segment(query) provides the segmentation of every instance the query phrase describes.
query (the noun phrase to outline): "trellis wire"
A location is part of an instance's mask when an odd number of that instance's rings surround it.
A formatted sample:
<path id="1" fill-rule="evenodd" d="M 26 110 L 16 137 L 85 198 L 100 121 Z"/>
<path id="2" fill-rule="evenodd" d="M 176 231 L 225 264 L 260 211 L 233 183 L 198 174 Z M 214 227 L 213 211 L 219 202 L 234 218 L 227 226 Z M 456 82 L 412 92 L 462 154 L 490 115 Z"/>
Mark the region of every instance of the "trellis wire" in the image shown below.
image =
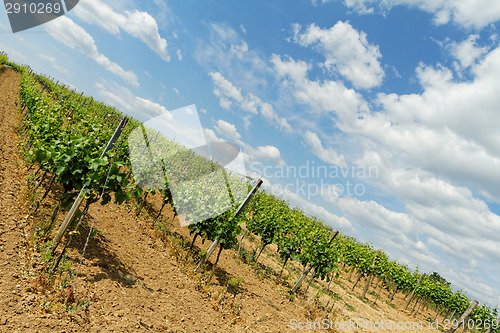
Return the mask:
<path id="1" fill-rule="evenodd" d="M 75 275 L 72 286 L 70 289 L 67 300 L 68 301 L 70 297 L 74 290 L 74 288 L 76 284 L 76 280 L 78 276 L 85 254 L 93 229 L 98 212 L 102 199 L 110 174 L 112 167 L 112 162 L 109 168 L 108 173 L 99 198 L 96 209 L 95 213 L 90 229 L 83 249 L 81 258 L 76 272 Z"/>

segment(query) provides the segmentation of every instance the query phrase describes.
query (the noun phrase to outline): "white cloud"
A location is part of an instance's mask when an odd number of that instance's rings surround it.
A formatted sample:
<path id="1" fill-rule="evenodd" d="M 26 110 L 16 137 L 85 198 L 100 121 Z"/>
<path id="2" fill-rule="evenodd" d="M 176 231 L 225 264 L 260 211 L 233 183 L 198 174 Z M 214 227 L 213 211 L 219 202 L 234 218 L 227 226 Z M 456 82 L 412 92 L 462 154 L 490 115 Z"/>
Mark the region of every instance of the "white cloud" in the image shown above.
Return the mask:
<path id="1" fill-rule="evenodd" d="M 287 132 L 291 132 L 291 127 L 286 119 L 280 117 L 276 114 L 272 105 L 264 101 L 251 93 L 247 95 L 242 95 L 241 88 L 235 86 L 229 81 L 219 72 L 210 72 L 209 75 L 210 75 L 215 86 L 213 92 L 215 96 L 219 98 L 219 104 L 225 109 L 229 109 L 233 106 L 233 102 L 236 102 L 237 107 L 239 107 L 243 110 L 251 114 L 261 114 L 267 121 L 276 123 L 282 129 Z M 249 123 L 249 119 L 245 117 L 247 126 Z"/>
<path id="2" fill-rule="evenodd" d="M 258 147 L 254 150 L 250 152 L 250 156 L 254 159 L 258 159 L 262 158 L 265 159 L 273 164 L 278 166 L 282 166 L 286 165 L 285 161 L 281 158 L 281 154 L 279 149 L 274 146 L 268 145 L 264 146 L 260 146 Z"/>
<path id="3" fill-rule="evenodd" d="M 63 74 L 66 74 L 70 72 L 65 68 L 61 66 L 59 61 L 53 57 L 40 54 L 39 57 L 48 61 L 51 63 L 52 67 L 58 71 Z"/>
<path id="4" fill-rule="evenodd" d="M 150 100 L 146 99 L 136 96 L 135 99 L 135 103 L 134 103 L 139 110 L 147 110 L 148 113 L 156 114 L 160 115 L 161 114 L 167 113 L 168 111 L 165 107 L 157 103 Z"/>
<path id="5" fill-rule="evenodd" d="M 311 107 L 310 111 L 320 113 L 333 115 L 336 127 L 347 134 L 365 138 L 396 152 L 424 170 L 445 176 L 449 179 L 468 186 L 491 201 L 500 202 L 500 179 L 497 175 L 500 165 L 500 136 L 497 112 L 500 101 L 500 47 L 484 55 L 480 61 L 469 67 L 473 77 L 469 82 L 456 82 L 451 71 L 443 66 L 432 67 L 421 65 L 416 69 L 417 76 L 423 88 L 423 93 L 403 95 L 380 93 L 377 98 L 377 112 L 371 111 L 368 104 L 359 93 L 334 81 L 311 81 L 307 76 L 308 66 L 305 62 L 273 55 L 271 61 L 274 65 L 276 76 L 281 80 L 284 89 L 298 101 Z"/>
<path id="6" fill-rule="evenodd" d="M 241 103 L 241 108 L 246 111 L 255 114 L 259 114 L 258 109 L 261 105 L 262 104 L 262 100 L 252 94 L 248 94 L 240 103 Z"/>
<path id="7" fill-rule="evenodd" d="M 350 185 L 343 185 L 339 184 L 330 186 L 329 188 L 323 187 L 320 194 L 324 201 L 341 212 L 344 216 L 361 230 L 366 230 L 366 228 L 377 231 L 377 235 L 382 238 L 404 235 L 416 235 L 416 231 L 418 227 L 416 224 L 417 220 L 411 215 L 405 212 L 397 212 L 390 210 L 373 200 L 364 201 L 355 197 L 365 193 L 366 189 L 362 183 L 356 181 Z M 365 160 L 357 162 L 359 166 L 366 169 L 373 166 L 373 161 Z M 376 181 L 384 181 L 381 179 L 376 179 Z"/>
<path id="8" fill-rule="evenodd" d="M 364 32 L 359 32 L 348 23 L 339 21 L 334 26 L 329 29 L 322 29 L 314 24 L 309 25 L 303 32 L 300 25 L 294 24 L 294 41 L 303 46 L 313 46 L 324 55 L 325 59 L 324 66 L 329 72 L 334 73 L 338 72 L 347 79 L 351 81 L 354 87 L 359 88 L 372 88 L 380 85 L 384 76 L 384 72 L 379 61 L 381 57 L 378 46 L 369 43 Z"/>
<path id="9" fill-rule="evenodd" d="M 108 71 L 120 77 L 136 88 L 139 86 L 138 79 L 134 72 L 125 70 L 117 64 L 111 61 L 105 56 L 99 52 L 94 40 L 84 29 L 65 16 L 63 16 L 44 25 L 45 29 L 58 41 L 73 49 L 76 49 L 80 52 L 96 62 Z"/>
<path id="10" fill-rule="evenodd" d="M 94 84 L 97 91 L 96 95 L 100 96 L 106 104 L 113 106 L 120 110 L 120 111 L 132 116 L 139 121 L 143 122 L 164 114 L 168 112 L 166 108 L 159 104 L 150 100 L 136 96 L 128 89 L 122 86 L 119 86 L 109 82 L 102 81 Z"/>
<path id="11" fill-rule="evenodd" d="M 222 139 L 217 137 L 217 136 L 213 130 L 204 128 L 205 129 L 203 129 L 206 140 L 208 143 L 215 142 L 224 142 L 226 141 Z"/>
<path id="12" fill-rule="evenodd" d="M 56 62 L 56 59 L 53 57 L 42 54 L 38 56 L 41 56 L 39 57 L 53 63 Z"/>
<path id="13" fill-rule="evenodd" d="M 244 41 L 242 41 L 240 45 L 231 45 L 229 52 L 230 55 L 235 57 L 241 60 L 245 56 L 248 51 L 248 46 L 246 42 Z"/>
<path id="14" fill-rule="evenodd" d="M 251 123 L 250 117 L 246 116 L 247 117 L 243 117 L 243 123 L 244 121 L 243 128 L 244 126 L 245 130 L 248 130 L 252 125 L 252 121 Z"/>
<path id="15" fill-rule="evenodd" d="M 264 160 L 276 166 L 286 166 L 286 162 L 282 159 L 280 151 L 277 147 L 271 145 L 261 146 L 254 148 L 241 140 L 241 135 L 238 131 L 235 125 L 221 119 L 219 119 L 214 127 L 215 132 L 210 129 L 204 129 L 206 137 L 208 141 L 225 141 L 224 139 L 217 137 L 216 132 L 224 137 L 237 144 L 244 150 L 241 153 L 246 163 L 262 166 L 261 160 Z M 249 176 L 253 176 L 257 177 L 260 176 L 249 171 Z"/>
<path id="16" fill-rule="evenodd" d="M 182 61 L 183 59 L 182 53 L 180 49 L 178 49 L 177 52 L 177 57 L 179 61 Z"/>
<path id="17" fill-rule="evenodd" d="M 250 49 L 248 45 L 230 25 L 213 23 L 208 26 L 210 34 L 209 40 L 200 43 L 195 53 L 196 58 L 199 64 L 208 70 L 214 84 L 214 94 L 219 100 L 219 105 L 223 108 L 229 110 L 234 107 L 242 110 L 252 115 L 260 114 L 268 121 L 286 132 L 291 132 L 292 128 L 285 117 L 278 115 L 272 104 L 257 96 L 261 92 L 266 95 L 271 71 L 268 63 L 263 55 L 258 51 Z M 245 129 L 251 124 L 249 115 L 244 115 Z M 242 94 L 242 90 L 248 92 Z"/>
<path id="18" fill-rule="evenodd" d="M 296 206 L 311 216 L 315 216 L 321 219 L 321 221 L 335 229 L 340 229 L 345 232 L 352 232 L 354 231 L 352 223 L 347 218 L 335 215 L 327 210 L 323 207 L 310 202 L 309 200 L 303 198 L 287 188 L 277 185 L 272 185 L 269 181 L 265 181 L 264 186 L 268 192 L 276 196 L 280 197 L 282 196 L 289 200 L 293 206 Z"/>
<path id="19" fill-rule="evenodd" d="M 456 23 L 468 28 L 481 28 L 500 20 L 500 2 L 487 0 L 386 0 L 382 1 L 376 0 L 344 0 L 344 4 L 349 8 L 351 8 L 362 14 L 369 14 L 374 13 L 376 8 L 384 12 L 389 10 L 393 7 L 399 5 L 405 5 L 411 7 L 415 7 L 435 15 L 434 20 L 436 24 L 445 24 L 452 20 Z M 322 0 L 323 4 L 332 0 Z"/>
<path id="20" fill-rule="evenodd" d="M 441 274 L 441 272 L 437 267 L 441 267 L 441 262 L 430 250 L 423 242 L 417 239 L 411 239 L 404 234 L 401 234 L 397 236 L 384 234 L 384 235 L 378 238 L 381 246 L 389 253 L 393 252 L 397 254 L 395 259 L 399 262 L 414 268 L 418 267 L 420 271 L 434 271 L 438 270 Z"/>
<path id="21" fill-rule="evenodd" d="M 216 126 L 215 125 L 215 130 L 220 134 L 232 140 L 233 141 L 238 141 L 241 137 L 241 136 L 238 132 L 235 125 L 227 122 L 223 120 L 219 119 Z"/>
<path id="22" fill-rule="evenodd" d="M 412 219 L 405 213 L 395 212 L 388 209 L 374 201 L 363 201 L 350 197 L 344 197 L 338 199 L 338 205 L 344 215 L 351 221 L 355 222 L 360 225 L 377 231 L 378 232 L 385 232 L 386 234 L 397 235 L 403 234 L 407 235 L 412 233 L 413 225 Z"/>
<path id="23" fill-rule="evenodd" d="M 245 158 L 245 163 L 250 166 L 249 172 L 249 176 L 256 178 L 262 178 L 263 180 L 261 169 L 270 164 L 280 167 L 286 166 L 286 162 L 281 157 L 281 153 L 279 149 L 274 146 L 269 145 L 265 146 L 261 146 L 254 148 L 248 145 L 245 145 L 245 153 L 243 154 Z M 266 163 L 262 163 L 263 159 Z"/>
<path id="24" fill-rule="evenodd" d="M 323 146 L 321 141 L 317 134 L 307 130 L 304 135 L 305 142 L 311 147 L 313 153 L 317 156 L 323 161 L 330 164 L 334 164 L 343 167 L 347 166 L 344 156 L 342 154 L 338 154 L 333 148 L 329 148 L 325 149 Z"/>
<path id="25" fill-rule="evenodd" d="M 307 70 L 309 67 L 304 61 L 296 61 L 290 57 L 283 61 L 279 55 L 273 55 L 271 61 L 273 64 L 278 78 L 285 79 L 290 78 L 292 84 L 290 87 L 295 98 L 301 103 L 310 105 L 315 112 L 333 112 L 344 118 L 354 121 L 358 118 L 358 113 L 363 113 L 368 111 L 368 106 L 361 94 L 352 89 L 348 89 L 341 82 L 331 81 L 326 81 L 322 82 L 316 81 L 312 81 L 307 78 Z"/>
<path id="26" fill-rule="evenodd" d="M 453 78 L 453 73 L 448 68 L 443 66 L 439 64 L 436 68 L 430 67 L 420 64 L 416 69 L 416 75 L 422 87 L 427 88 L 437 88 L 445 86 L 449 87 Z"/>
<path id="27" fill-rule="evenodd" d="M 286 77 L 286 76 L 290 77 L 293 81 L 298 82 L 306 79 L 308 70 L 312 69 L 310 65 L 304 61 L 296 61 L 289 56 L 288 61 L 283 61 L 279 55 L 273 54 L 271 58 L 271 61 L 274 66 L 274 68 L 278 77 Z"/>
<path id="28" fill-rule="evenodd" d="M 476 63 L 476 60 L 483 56 L 489 49 L 486 47 L 478 47 L 476 41 L 480 37 L 477 35 L 470 35 L 467 39 L 459 43 L 450 43 L 448 47 L 449 47 L 453 56 L 457 58 L 462 68 L 466 68 Z"/>
<path id="29" fill-rule="evenodd" d="M 126 11 L 122 14 L 117 12 L 107 4 L 97 0 L 81 0 L 73 11 L 77 16 L 88 23 L 94 24 L 100 26 L 113 35 L 119 35 L 121 30 L 139 39 L 164 60 L 169 62 L 170 58 L 167 48 L 167 41 L 159 35 L 158 26 L 156 21 L 152 16 L 147 13 L 136 10 L 130 11 Z"/>
<path id="30" fill-rule="evenodd" d="M 224 73 L 227 78 L 237 86 L 242 87 L 248 91 L 256 92 L 267 86 L 268 65 L 259 51 L 250 49 L 246 42 L 233 27 L 227 24 L 212 23 L 207 26 L 210 38 L 200 41 L 196 49 L 194 55 L 198 63 L 208 71 Z"/>
<path id="31" fill-rule="evenodd" d="M 406 204 L 406 210 L 423 223 L 430 225 L 449 234 L 466 238 L 475 235 L 484 239 L 492 238 L 492 233 L 500 232 L 500 217 L 490 212 L 485 202 L 474 197 L 470 189 L 462 186 L 456 186 L 425 171 L 415 167 L 411 168 L 397 167 L 393 165 L 394 156 L 387 152 L 366 151 L 363 157 L 354 162 L 362 167 L 377 167 L 377 178 L 370 180 L 379 183 L 389 192 L 398 195 Z M 473 230 L 467 230 L 471 220 L 475 226 Z"/>
<path id="32" fill-rule="evenodd" d="M 385 146 L 400 152 L 417 165 L 431 172 L 443 174 L 459 183 L 465 184 L 491 200 L 500 202 L 500 179 L 497 175 L 500 165 L 500 134 L 498 130 L 500 123 L 496 116 L 500 99 L 500 47 L 488 53 L 478 64 L 472 66 L 473 80 L 469 82 L 453 82 L 451 72 L 446 68 L 431 68 L 422 66 L 416 71 L 425 90 L 422 94 L 399 95 L 393 94 L 380 94 L 378 100 L 384 112 L 365 114 L 363 119 L 354 120 L 346 118 L 342 125 L 348 131 L 359 133 Z"/>
<path id="33" fill-rule="evenodd" d="M 178 95 L 180 93 L 178 89 L 174 87 L 171 89 Z"/>
<path id="34" fill-rule="evenodd" d="M 221 73 L 217 72 L 211 72 L 209 73 L 214 83 L 215 87 L 213 91 L 214 95 L 220 99 L 220 106 L 228 110 L 232 103 L 229 99 L 233 99 L 237 102 L 242 103 L 243 99 L 240 88 L 235 87 L 232 83 L 225 79 Z"/>

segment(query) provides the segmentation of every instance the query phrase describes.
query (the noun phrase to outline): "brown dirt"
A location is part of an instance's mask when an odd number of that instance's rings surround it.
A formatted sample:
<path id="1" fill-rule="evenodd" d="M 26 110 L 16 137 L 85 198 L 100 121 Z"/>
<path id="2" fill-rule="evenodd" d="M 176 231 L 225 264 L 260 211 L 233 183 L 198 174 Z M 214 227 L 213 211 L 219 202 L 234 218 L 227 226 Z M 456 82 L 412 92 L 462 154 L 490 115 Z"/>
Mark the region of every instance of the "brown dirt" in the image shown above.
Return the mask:
<path id="1" fill-rule="evenodd" d="M 277 262 L 275 248 L 269 246 L 254 266 L 241 262 L 235 263 L 235 251 L 223 251 L 220 261 L 210 284 L 203 283 L 204 274 L 193 274 L 195 253 L 210 246 L 197 239 L 194 252 L 188 253 L 184 244 L 191 241 L 187 228 L 181 228 L 176 217 L 168 237 L 164 237 L 151 227 L 152 215 L 161 207 L 161 198 L 157 195 L 148 199 L 150 207 L 137 216 L 132 205 L 119 206 L 112 203 L 99 207 L 95 224 L 97 236 L 91 238 L 74 289 L 74 304 L 78 301 L 91 301 L 89 306 L 68 314 L 63 305 L 68 290 L 43 290 L 40 281 L 39 255 L 32 237 L 34 218 L 28 217 L 27 188 L 27 169 L 18 153 L 20 144 L 15 131 L 19 122 L 15 105 L 19 80 L 18 75 L 9 69 L 0 69 L 0 190 L 0 332 L 227 332 L 291 332 L 290 319 L 296 319 L 300 322 L 319 320 L 326 315 L 313 302 L 318 287 L 326 283 L 316 281 L 310 289 L 306 301 L 300 296 L 292 301 L 286 292 L 299 275 L 300 265 L 289 262 L 281 280 L 277 278 L 281 265 Z M 360 282 L 354 292 L 349 291 L 352 285 L 346 272 L 330 288 L 340 299 L 335 302 L 333 314 L 329 318 L 339 323 L 362 319 L 374 322 L 423 322 L 423 329 L 405 330 L 409 332 L 431 332 L 424 319 L 435 314 L 430 311 L 413 318 L 408 311 L 403 311 L 404 295 L 398 294 L 391 307 L 387 304 L 388 294 L 382 291 L 377 305 L 373 305 L 374 296 L 369 295 L 367 301 L 359 298 L 364 282 Z M 73 262 L 72 269 L 76 272 L 88 231 L 97 207 L 92 205 L 84 227 L 69 248 L 68 256 Z M 228 279 L 242 277 L 240 292 L 235 296 L 224 292 Z M 39 219 L 49 212 L 54 203 L 53 193 L 40 208 Z M 243 243 L 244 248 L 249 252 L 258 247 L 258 240 L 247 237 Z M 361 327 L 337 330 L 341 332 L 375 332 L 385 331 Z M 173 212 L 166 208 L 162 218 L 170 222 Z M 327 304 L 329 297 L 324 295 L 318 300 L 323 306 Z M 61 212 L 56 221 L 57 226 L 65 215 Z"/>

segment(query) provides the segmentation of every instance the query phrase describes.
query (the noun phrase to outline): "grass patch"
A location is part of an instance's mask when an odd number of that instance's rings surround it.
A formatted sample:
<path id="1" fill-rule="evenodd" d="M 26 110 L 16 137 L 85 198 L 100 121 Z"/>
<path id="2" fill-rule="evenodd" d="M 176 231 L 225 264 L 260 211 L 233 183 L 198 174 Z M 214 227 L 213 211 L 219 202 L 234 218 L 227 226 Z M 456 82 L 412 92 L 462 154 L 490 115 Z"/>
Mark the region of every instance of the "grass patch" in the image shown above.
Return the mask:
<path id="1" fill-rule="evenodd" d="M 354 306 L 350 305 L 349 303 L 345 302 L 345 306 L 349 311 L 354 312 L 356 311 Z"/>

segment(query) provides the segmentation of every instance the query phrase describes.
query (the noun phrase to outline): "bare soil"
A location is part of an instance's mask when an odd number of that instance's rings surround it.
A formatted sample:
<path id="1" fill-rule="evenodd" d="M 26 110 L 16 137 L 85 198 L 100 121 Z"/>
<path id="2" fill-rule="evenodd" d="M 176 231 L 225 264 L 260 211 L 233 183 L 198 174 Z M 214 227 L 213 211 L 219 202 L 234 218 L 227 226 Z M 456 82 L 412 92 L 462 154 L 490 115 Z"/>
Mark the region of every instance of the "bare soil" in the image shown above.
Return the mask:
<path id="1" fill-rule="evenodd" d="M 302 267 L 294 262 L 288 264 L 281 279 L 279 275 L 281 267 L 273 245 L 266 249 L 256 263 L 235 262 L 236 251 L 224 250 L 210 283 L 206 280 L 211 271 L 211 264 L 199 274 L 193 272 L 199 252 L 209 247 L 198 238 L 192 251 L 187 249 L 191 240 L 188 229 L 180 227 L 177 216 L 166 234 L 153 227 L 152 222 L 162 203 L 159 195 L 149 197 L 138 215 L 138 204 L 118 205 L 111 203 L 99 207 L 95 204 L 91 206 L 85 224 L 68 249 L 68 259 L 73 272 L 77 271 L 83 248 L 94 217 L 97 234 L 91 238 L 76 280 L 74 291 L 68 303 L 76 311 L 69 311 L 65 305 L 73 279 L 67 278 L 66 288 L 57 288 L 61 281 L 46 289 L 47 272 L 42 270 L 40 250 L 41 245 L 33 235 L 36 224 L 50 216 L 60 190 L 55 188 L 41 206 L 35 217 L 30 216 L 31 204 L 29 177 L 35 170 L 29 170 L 19 153 L 22 140 L 16 133 L 20 123 L 19 112 L 16 106 L 19 76 L 10 69 L 0 68 L 0 199 L 0 332 L 283 332 L 294 331 L 291 320 L 304 323 L 321 320 L 326 317 L 344 328 L 329 330 L 336 332 L 374 332 L 387 331 L 387 322 L 391 322 L 394 330 L 413 332 L 431 332 L 426 319 L 436 314 L 429 310 L 422 311 L 415 317 L 410 314 L 410 309 L 404 311 L 405 295 L 398 293 L 392 303 L 388 303 L 389 293 L 382 289 L 376 305 L 373 291 L 365 301 L 359 297 L 365 280 L 361 280 L 353 292 L 348 272 L 343 272 L 339 279 L 331 283 L 330 289 L 337 297 L 331 297 L 318 291 L 328 284 L 323 281 L 314 281 L 306 295 L 302 294 L 310 279 L 307 279 L 296 297 L 289 296 L 288 291 L 300 274 Z M 247 257 L 260 246 L 257 237 L 248 237 L 242 242 Z M 162 215 L 162 225 L 169 224 L 174 212 L 167 206 Z M 226 290 L 229 281 L 241 278 L 238 290 Z M 409 325 L 420 321 L 422 326 L 396 330 L 398 322 Z M 358 320 L 372 323 L 375 327 L 351 325 Z M 44 181 L 36 193 L 43 193 L 49 181 Z M 54 225 L 59 225 L 65 215 L 60 212 Z M 382 329 L 375 326 L 384 323 Z"/>

